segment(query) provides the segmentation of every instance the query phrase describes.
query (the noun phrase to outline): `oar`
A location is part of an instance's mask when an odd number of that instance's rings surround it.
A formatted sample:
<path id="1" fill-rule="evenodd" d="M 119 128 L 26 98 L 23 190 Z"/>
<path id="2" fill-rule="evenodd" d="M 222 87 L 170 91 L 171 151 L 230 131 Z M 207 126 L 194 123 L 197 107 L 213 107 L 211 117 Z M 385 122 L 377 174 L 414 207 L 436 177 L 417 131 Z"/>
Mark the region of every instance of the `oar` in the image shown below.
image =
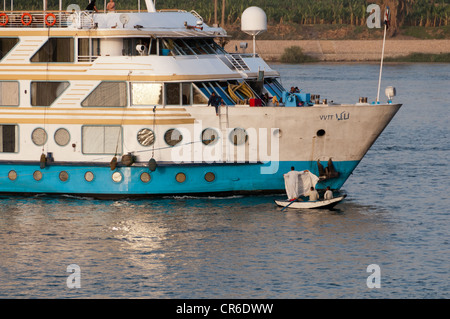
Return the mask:
<path id="1" fill-rule="evenodd" d="M 293 203 L 297 201 L 297 199 L 296 199 L 292 201 L 287 205 L 280 210 L 282 211 L 287 208 Z"/>

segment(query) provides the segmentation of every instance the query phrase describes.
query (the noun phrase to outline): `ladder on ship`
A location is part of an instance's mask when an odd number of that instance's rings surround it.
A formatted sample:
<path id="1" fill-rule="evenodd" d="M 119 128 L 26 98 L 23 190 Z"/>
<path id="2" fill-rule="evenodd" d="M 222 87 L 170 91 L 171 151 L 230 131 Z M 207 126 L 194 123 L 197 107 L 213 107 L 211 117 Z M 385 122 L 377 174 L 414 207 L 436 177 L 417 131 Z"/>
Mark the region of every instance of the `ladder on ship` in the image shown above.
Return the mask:
<path id="1" fill-rule="evenodd" d="M 229 159 L 229 152 L 228 148 L 229 144 L 227 138 L 229 126 L 229 125 L 228 105 L 223 105 L 219 107 L 219 127 L 221 132 L 222 140 L 221 138 L 222 146 L 222 160 L 226 163 Z"/>

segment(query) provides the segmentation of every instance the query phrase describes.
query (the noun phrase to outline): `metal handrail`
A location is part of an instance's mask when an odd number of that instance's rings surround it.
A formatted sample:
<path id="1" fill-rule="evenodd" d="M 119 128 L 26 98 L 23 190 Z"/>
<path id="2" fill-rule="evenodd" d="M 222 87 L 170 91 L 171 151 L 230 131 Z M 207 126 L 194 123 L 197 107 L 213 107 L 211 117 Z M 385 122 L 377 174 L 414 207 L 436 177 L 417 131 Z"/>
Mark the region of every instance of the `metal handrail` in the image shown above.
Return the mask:
<path id="1" fill-rule="evenodd" d="M 0 12 L 0 28 L 17 28 L 21 27 L 32 28 L 46 28 L 54 26 L 55 27 L 68 27 L 71 23 L 70 19 L 71 13 L 63 11 L 7 11 L 3 12 Z M 53 25 L 53 15 L 56 20 Z M 47 21 L 48 24 L 46 24 L 46 17 Z"/>

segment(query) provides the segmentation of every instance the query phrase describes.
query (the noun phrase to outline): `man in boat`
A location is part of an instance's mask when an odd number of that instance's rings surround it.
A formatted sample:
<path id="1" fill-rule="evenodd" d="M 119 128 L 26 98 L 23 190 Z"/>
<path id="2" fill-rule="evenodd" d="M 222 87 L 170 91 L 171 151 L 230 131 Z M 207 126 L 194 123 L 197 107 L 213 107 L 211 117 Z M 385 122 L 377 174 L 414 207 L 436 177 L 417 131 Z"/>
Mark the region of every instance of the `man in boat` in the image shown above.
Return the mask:
<path id="1" fill-rule="evenodd" d="M 291 201 L 297 200 L 301 194 L 299 194 L 299 190 L 300 176 L 305 173 L 310 171 L 306 170 L 302 171 L 296 171 L 294 166 L 292 166 L 290 171 L 287 173 L 283 175 L 285 180 L 285 186 L 288 198 Z"/>
<path id="2" fill-rule="evenodd" d="M 98 11 L 95 4 L 96 0 L 91 0 L 87 7 L 84 9 L 87 11 L 93 11 L 98 12 Z"/>
<path id="3" fill-rule="evenodd" d="M 330 188 L 330 186 L 327 186 L 326 191 L 324 194 L 324 200 L 328 200 L 333 198 L 333 194 Z"/>
<path id="4" fill-rule="evenodd" d="M 309 196 L 309 201 L 315 201 L 319 200 L 319 195 L 317 191 L 316 189 L 315 191 L 315 188 L 311 186 L 309 192 L 306 193 L 305 196 Z"/>

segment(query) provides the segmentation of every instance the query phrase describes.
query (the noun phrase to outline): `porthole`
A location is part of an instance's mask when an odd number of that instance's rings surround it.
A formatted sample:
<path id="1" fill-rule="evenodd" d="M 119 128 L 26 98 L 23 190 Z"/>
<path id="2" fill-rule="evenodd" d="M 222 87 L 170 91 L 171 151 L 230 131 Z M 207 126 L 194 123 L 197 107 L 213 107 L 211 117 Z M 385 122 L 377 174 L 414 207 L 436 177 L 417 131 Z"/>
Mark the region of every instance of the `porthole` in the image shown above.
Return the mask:
<path id="1" fill-rule="evenodd" d="M 8 178 L 12 181 L 16 180 L 17 179 L 17 175 L 16 171 L 12 170 L 8 173 Z"/>
<path id="2" fill-rule="evenodd" d="M 164 135 L 164 139 L 167 144 L 171 146 L 174 146 L 182 141 L 183 137 L 180 131 L 176 129 L 169 129 Z"/>
<path id="3" fill-rule="evenodd" d="M 67 172 L 65 171 L 61 171 L 59 175 L 59 179 L 63 182 L 66 182 L 68 180 L 69 176 Z"/>
<path id="4" fill-rule="evenodd" d="M 35 145 L 40 146 L 44 145 L 46 143 L 47 139 L 47 135 L 46 131 L 42 128 L 36 128 L 32 133 L 32 140 Z"/>
<path id="5" fill-rule="evenodd" d="M 37 181 L 40 181 L 41 180 L 43 176 L 41 171 L 35 171 L 33 174 L 33 178 Z"/>
<path id="6" fill-rule="evenodd" d="M 85 173 L 84 177 L 87 182 L 89 182 L 93 181 L 94 177 L 94 174 L 91 172 L 89 171 Z"/>
<path id="7" fill-rule="evenodd" d="M 181 183 L 185 182 L 186 178 L 186 175 L 183 173 L 178 173 L 175 178 L 177 182 Z"/>
<path id="8" fill-rule="evenodd" d="M 121 182 L 122 180 L 122 174 L 119 172 L 114 172 L 112 175 L 112 180 L 117 183 Z"/>
<path id="9" fill-rule="evenodd" d="M 277 138 L 280 138 L 282 135 L 282 133 L 280 129 L 278 128 L 277 128 L 273 130 L 273 136 Z"/>
<path id="10" fill-rule="evenodd" d="M 143 146 L 150 146 L 154 144 L 155 140 L 154 132 L 151 129 L 145 128 L 139 131 L 137 135 L 138 142 Z"/>
<path id="11" fill-rule="evenodd" d="M 204 130 L 203 129 L 201 139 L 202 137 L 202 143 L 205 145 L 214 144 L 218 139 L 218 132 L 215 130 L 211 128 L 208 128 Z"/>
<path id="12" fill-rule="evenodd" d="M 147 183 L 150 182 L 151 178 L 150 174 L 146 172 L 145 172 L 141 174 L 140 177 L 140 178 L 143 183 Z"/>
<path id="13" fill-rule="evenodd" d="M 67 129 L 61 128 L 55 131 L 54 137 L 55 143 L 60 146 L 64 146 L 68 144 L 70 140 L 70 135 Z"/>
<path id="14" fill-rule="evenodd" d="M 321 129 L 319 130 L 318 130 L 316 134 L 317 134 L 318 137 L 324 136 L 325 134 L 325 130 Z"/>
<path id="15" fill-rule="evenodd" d="M 207 182 L 213 182 L 215 179 L 215 174 L 211 172 L 207 172 L 204 177 Z"/>
<path id="16" fill-rule="evenodd" d="M 245 129 L 241 128 L 234 128 L 230 133 L 229 137 L 230 137 L 231 142 L 235 145 L 240 145 L 246 143 L 248 139 L 248 135 Z"/>

